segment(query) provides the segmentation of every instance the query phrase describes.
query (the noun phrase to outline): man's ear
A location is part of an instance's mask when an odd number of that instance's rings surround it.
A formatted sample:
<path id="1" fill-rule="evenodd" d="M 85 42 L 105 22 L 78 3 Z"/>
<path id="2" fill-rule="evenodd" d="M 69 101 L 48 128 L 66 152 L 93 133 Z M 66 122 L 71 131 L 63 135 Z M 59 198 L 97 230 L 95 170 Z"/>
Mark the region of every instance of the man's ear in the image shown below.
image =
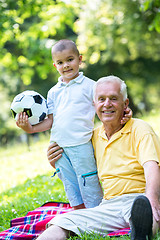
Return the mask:
<path id="1" fill-rule="evenodd" d="M 54 62 L 53 61 L 53 65 L 56 69 L 57 68 Z"/>
<path id="2" fill-rule="evenodd" d="M 128 97 L 125 101 L 125 107 L 124 107 L 126 110 L 129 104 L 129 100 Z"/>

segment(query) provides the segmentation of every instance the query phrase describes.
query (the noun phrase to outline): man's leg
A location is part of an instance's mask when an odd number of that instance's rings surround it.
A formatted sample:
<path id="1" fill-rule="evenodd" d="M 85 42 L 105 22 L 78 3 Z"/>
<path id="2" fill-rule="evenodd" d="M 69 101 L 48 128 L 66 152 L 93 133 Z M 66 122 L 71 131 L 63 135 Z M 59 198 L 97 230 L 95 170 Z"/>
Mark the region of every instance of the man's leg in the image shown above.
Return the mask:
<path id="1" fill-rule="evenodd" d="M 52 225 L 44 231 L 37 239 L 38 240 L 65 240 L 67 237 L 69 233 L 70 232 L 62 228 L 55 225 Z"/>
<path id="2" fill-rule="evenodd" d="M 130 221 L 131 227 L 131 240 L 151 240 L 152 238 L 152 228 L 153 222 L 152 209 L 149 201 L 147 197 L 143 195 L 140 195 L 134 200 L 131 211 L 131 217 Z"/>

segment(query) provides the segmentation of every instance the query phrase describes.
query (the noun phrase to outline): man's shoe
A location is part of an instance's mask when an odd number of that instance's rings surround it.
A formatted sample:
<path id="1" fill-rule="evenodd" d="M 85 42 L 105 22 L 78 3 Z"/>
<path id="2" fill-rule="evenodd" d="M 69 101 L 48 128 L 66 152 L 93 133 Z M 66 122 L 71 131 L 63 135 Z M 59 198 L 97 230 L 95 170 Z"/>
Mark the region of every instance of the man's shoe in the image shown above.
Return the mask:
<path id="1" fill-rule="evenodd" d="M 142 195 L 140 196 L 139 196 L 134 200 L 131 211 L 131 240 L 151 240 L 152 238 L 152 228 L 153 220 L 152 209 L 149 201 L 148 198 Z"/>

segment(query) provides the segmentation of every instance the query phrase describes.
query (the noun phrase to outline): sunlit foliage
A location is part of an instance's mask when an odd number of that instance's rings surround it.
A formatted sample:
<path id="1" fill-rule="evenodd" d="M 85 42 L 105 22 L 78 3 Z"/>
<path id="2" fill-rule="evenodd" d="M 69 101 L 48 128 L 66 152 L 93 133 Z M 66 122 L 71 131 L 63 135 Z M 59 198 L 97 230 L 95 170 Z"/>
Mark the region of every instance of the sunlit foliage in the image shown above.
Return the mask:
<path id="1" fill-rule="evenodd" d="M 127 82 L 130 100 L 130 105 L 134 113 L 139 112 L 143 113 L 147 111 L 156 110 L 160 108 L 159 98 L 160 92 L 160 22 L 160 16 L 159 12 L 160 4 L 158 0 L 95 0 L 19 0 L 15 1 L 11 0 L 0 0 L 0 86 L 2 106 L 0 112 L 0 137 L 4 144 L 15 135 L 17 131 L 12 121 L 9 107 L 11 102 L 15 95 L 25 90 L 30 89 L 37 91 L 46 97 L 48 91 L 57 81 L 58 75 L 56 70 L 53 66 L 50 49 L 54 42 L 62 38 L 68 38 L 76 41 L 81 54 L 83 55 L 83 60 L 82 69 L 87 76 L 95 80 L 102 76 L 112 74 L 117 75 L 122 78 Z"/>

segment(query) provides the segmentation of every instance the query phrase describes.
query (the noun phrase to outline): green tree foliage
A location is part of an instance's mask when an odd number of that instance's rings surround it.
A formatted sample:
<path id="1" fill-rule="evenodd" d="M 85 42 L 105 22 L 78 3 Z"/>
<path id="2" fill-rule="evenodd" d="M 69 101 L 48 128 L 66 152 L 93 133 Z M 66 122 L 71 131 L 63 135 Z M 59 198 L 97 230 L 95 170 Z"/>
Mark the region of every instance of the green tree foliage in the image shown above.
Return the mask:
<path id="1" fill-rule="evenodd" d="M 43 0 L 19 0 L 15 1 L 11 0 L 1 0 L 0 3 L 0 56 L 1 60 L 0 69 L 0 87 L 3 92 L 5 90 L 4 102 L 11 102 L 15 95 L 27 89 L 33 89 L 39 92 L 46 97 L 47 91 L 57 82 L 57 72 L 54 68 L 52 62 L 50 50 L 52 44 L 57 40 L 63 38 L 70 38 L 74 39 L 76 35 L 72 30 L 74 21 L 77 17 L 78 8 L 73 4 L 67 4 L 63 1 Z M 1 130 L 3 129 L 4 137 L 9 134 L 7 130 L 7 119 L 10 119 L 9 104 L 7 109 L 3 108 L 6 113 L 6 117 L 0 114 Z"/>
<path id="2" fill-rule="evenodd" d="M 148 22 L 148 26 L 149 30 L 153 31 L 154 30 L 160 33 L 160 1 L 158 0 L 143 0 L 141 4 L 141 11 L 143 12 L 147 22 Z"/>
<path id="3" fill-rule="evenodd" d="M 77 23 L 78 33 L 78 41 L 81 51 L 85 54 L 86 58 L 90 64 L 94 64 L 100 60 L 105 63 L 109 60 L 123 64 L 125 62 L 129 60 L 133 60 L 142 57 L 149 58 L 151 57 L 156 60 L 159 59 L 159 53 L 156 49 L 159 47 L 160 41 L 159 34 L 148 31 L 148 25 L 143 17 L 143 15 L 140 11 L 139 1 L 133 0 L 130 1 L 122 0 L 121 3 L 117 0 L 112 1 L 108 0 L 93 0 L 92 3 L 89 0 L 85 6 L 85 10 L 81 12 L 80 19 Z"/>
<path id="4" fill-rule="evenodd" d="M 39 81 L 48 79 L 48 76 L 51 72 L 52 64 L 50 50 L 51 45 L 53 44 L 55 40 L 66 37 L 72 37 L 73 33 L 72 30 L 72 26 L 75 19 L 75 14 L 71 5 L 67 5 L 61 1 L 45 0 L 47 1 L 39 0 L 21 0 L 15 1 L 12 0 L 8 1 L 4 1 L 0 6 L 0 20 L 1 24 L 0 28 L 1 38 L 0 46 L 2 50 L 1 53 L 1 71 L 6 73 L 5 78 L 10 78 L 10 80 L 2 79 L 7 85 L 11 91 L 15 93 L 15 89 L 22 90 L 27 86 L 34 85 L 39 85 Z"/>
<path id="5" fill-rule="evenodd" d="M 48 91 L 57 81 L 58 75 L 52 64 L 50 49 L 53 43 L 57 40 L 64 38 L 68 38 L 76 41 L 79 49 L 83 56 L 84 63 L 82 66 L 83 70 L 87 76 L 96 80 L 100 77 L 105 75 L 112 74 L 116 75 L 127 81 L 131 104 L 133 111 L 149 111 L 160 107 L 158 99 L 160 94 L 160 78 L 159 80 L 160 50 L 159 9 L 160 5 L 159 0 L 74 0 L 0 0 L 0 57 L 1 61 L 0 66 L 0 86 L 2 106 L 0 110 L 0 136 L 4 135 L 4 140 L 14 135 L 15 129 L 11 123 L 10 104 L 15 95 L 27 89 L 32 89 L 38 91 L 45 97 Z"/>
<path id="6" fill-rule="evenodd" d="M 144 14 L 141 10 L 142 6 L 138 0 L 133 0 L 129 1 L 125 0 L 120 1 L 116 0 L 112 1 L 108 0 L 93 0 L 92 2 L 88 0 L 80 15 L 79 21 L 76 22 L 75 29 L 77 30 L 78 36 L 77 42 L 80 50 L 84 56 L 87 67 L 87 74 L 91 76 L 95 79 L 108 74 L 112 74 L 117 75 L 126 80 L 129 87 L 129 91 L 131 100 L 134 99 L 134 103 L 137 107 L 131 105 L 134 110 L 144 110 L 149 111 L 154 108 L 160 107 L 159 103 L 157 104 L 160 88 L 159 74 L 160 54 L 160 34 L 155 31 L 149 31 L 148 27 L 148 23 Z"/>

